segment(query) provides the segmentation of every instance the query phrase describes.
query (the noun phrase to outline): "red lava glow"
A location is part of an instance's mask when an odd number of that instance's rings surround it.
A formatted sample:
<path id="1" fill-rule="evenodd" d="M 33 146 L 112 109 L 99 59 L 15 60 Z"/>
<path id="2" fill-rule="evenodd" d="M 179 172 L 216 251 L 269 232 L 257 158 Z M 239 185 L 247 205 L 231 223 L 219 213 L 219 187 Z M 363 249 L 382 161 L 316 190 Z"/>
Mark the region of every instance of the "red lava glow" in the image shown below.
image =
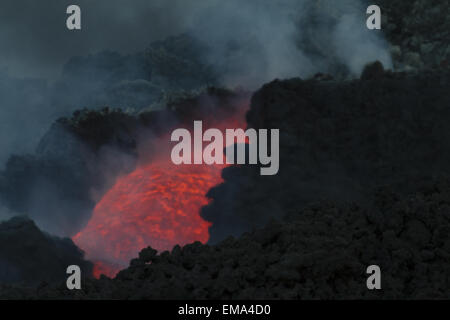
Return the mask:
<path id="1" fill-rule="evenodd" d="M 107 276 L 111 278 L 115 276 L 123 267 L 119 265 L 108 262 L 100 261 L 95 261 L 93 269 L 93 276 L 98 279 L 100 278 L 102 274 Z"/>
<path id="2" fill-rule="evenodd" d="M 115 261 L 124 266 L 137 255 L 140 250 L 150 245 L 158 251 L 169 250 L 176 244 L 183 245 L 196 241 L 207 242 L 209 238 L 208 229 L 210 224 L 202 219 L 199 214 L 200 208 L 209 202 L 205 196 L 209 189 L 221 182 L 220 169 L 215 166 L 181 166 L 169 165 L 165 162 L 158 162 L 139 167 L 129 175 L 119 178 L 114 186 L 110 189 L 96 206 L 93 215 L 86 228 L 74 237 L 74 241 L 90 256 L 104 261 L 97 261 L 94 270 L 95 277 L 101 273 L 110 276 L 117 271 L 105 261 Z"/>
<path id="3" fill-rule="evenodd" d="M 177 244 L 181 246 L 196 241 L 207 242 L 209 238 L 208 230 L 210 223 L 203 220 L 199 214 L 201 207 L 207 205 L 209 200 L 205 196 L 208 190 L 222 182 L 221 171 L 226 165 L 185 165 L 175 166 L 170 159 L 170 150 L 160 152 L 166 154 L 149 163 L 139 165 L 132 173 L 118 178 L 115 184 L 96 205 L 91 219 L 86 227 L 73 237 L 74 242 L 86 252 L 86 257 L 94 262 L 94 276 L 98 278 L 102 274 L 113 278 L 118 271 L 126 267 L 131 259 L 137 257 L 138 252 L 149 245 L 159 251 L 170 250 Z M 245 128 L 234 123 L 228 128 Z M 169 137 L 163 142 L 168 145 Z"/>

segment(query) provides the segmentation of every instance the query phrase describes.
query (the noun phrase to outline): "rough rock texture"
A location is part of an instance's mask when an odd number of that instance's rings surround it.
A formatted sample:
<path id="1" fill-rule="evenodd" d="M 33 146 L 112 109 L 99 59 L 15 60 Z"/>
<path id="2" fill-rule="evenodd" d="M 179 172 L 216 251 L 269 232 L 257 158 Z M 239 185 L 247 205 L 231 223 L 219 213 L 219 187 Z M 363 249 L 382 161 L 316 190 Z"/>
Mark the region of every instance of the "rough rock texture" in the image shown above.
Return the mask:
<path id="1" fill-rule="evenodd" d="M 381 6 L 383 19 L 382 27 L 387 38 L 391 45 L 391 51 L 394 61 L 394 67 L 398 70 L 416 70 L 426 68 L 435 68 L 448 67 L 450 62 L 450 1 L 446 0 L 414 0 L 404 1 L 380 0 L 376 2 Z"/>
<path id="2" fill-rule="evenodd" d="M 63 239 L 51 236 L 39 230 L 33 222 L 27 218 L 21 217 L 15 217 L 8 221 L 0 223 L 0 283 L 7 284 L 9 283 L 38 284 L 43 281 L 48 282 L 62 281 L 67 277 L 66 272 L 66 268 L 70 265 L 77 265 L 90 275 L 92 271 L 92 263 L 83 259 L 83 252 L 68 238 Z"/>
<path id="3" fill-rule="evenodd" d="M 416 75 L 384 73 L 378 75 L 373 80 L 368 71 L 363 73 L 369 79 L 343 82 L 291 79 L 286 81 L 275 81 L 266 85 L 253 96 L 251 109 L 246 118 L 251 128 L 280 128 L 280 170 L 276 176 L 260 176 L 259 168 L 252 166 L 229 167 L 223 171 L 224 183 L 210 190 L 208 195 L 214 201 L 202 209 L 202 216 L 213 224 L 210 230 L 212 244 L 230 235 L 238 235 L 245 231 L 264 226 L 272 218 L 280 218 L 293 211 L 301 210 L 306 204 L 324 199 L 339 201 L 355 201 L 369 204 L 370 197 L 377 188 L 384 185 L 392 185 L 395 190 L 404 194 L 416 191 L 416 181 L 448 176 L 450 172 L 450 128 L 448 124 L 450 120 L 450 72 L 426 72 Z"/>
<path id="4" fill-rule="evenodd" d="M 450 183 L 444 180 L 437 183 L 423 185 L 417 193 L 401 198 L 387 188 L 377 191 L 372 209 L 366 210 L 354 204 L 338 205 L 328 202 L 317 203 L 290 216 L 287 221 L 269 223 L 265 228 L 245 234 L 238 239 L 229 238 L 217 245 L 211 246 L 195 243 L 181 248 L 177 245 L 172 251 L 156 255 L 154 249 L 146 248 L 130 264 L 129 268 L 120 272 L 114 280 L 103 277 L 99 280 L 86 279 L 83 283 L 83 290 L 71 292 L 64 286 L 42 285 L 35 289 L 0 286 L 0 297 L 84 299 L 358 299 L 443 299 L 448 297 L 450 282 Z M 366 268 L 371 264 L 379 265 L 382 272 L 382 291 L 366 290 Z"/>

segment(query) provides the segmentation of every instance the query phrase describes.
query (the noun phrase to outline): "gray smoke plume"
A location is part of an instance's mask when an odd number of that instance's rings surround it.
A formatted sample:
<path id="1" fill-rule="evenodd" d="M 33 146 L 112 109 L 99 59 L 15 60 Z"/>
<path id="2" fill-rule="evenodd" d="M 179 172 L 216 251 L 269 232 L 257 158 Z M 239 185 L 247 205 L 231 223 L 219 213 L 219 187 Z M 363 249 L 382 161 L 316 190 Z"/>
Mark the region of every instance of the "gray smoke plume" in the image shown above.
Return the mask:
<path id="1" fill-rule="evenodd" d="M 81 56 L 107 49 L 126 54 L 142 50 L 147 47 L 150 42 L 189 31 L 193 35 L 212 47 L 208 59 L 211 64 L 234 68 L 230 72 L 236 80 L 242 79 L 244 85 L 247 77 L 261 82 L 278 77 L 305 75 L 326 68 L 321 57 L 331 51 L 355 73 L 359 72 L 361 61 L 379 59 L 388 67 L 390 63 L 386 50 L 377 32 L 367 30 L 365 25 L 367 2 L 363 0 L 280 0 L 276 1 L 264 0 L 189 0 L 136 0 L 131 3 L 125 0 L 80 0 L 76 2 L 82 9 L 82 30 L 76 33 L 65 29 L 66 7 L 72 2 L 62 1 L 3 0 L 0 6 L 0 50 L 1 65 L 7 67 L 14 75 L 29 76 L 56 76 L 64 63 L 72 56 Z M 303 47 L 302 39 L 310 39 L 310 47 Z M 313 47 L 319 45 L 319 52 Z"/>
<path id="2" fill-rule="evenodd" d="M 68 115 L 76 109 L 85 107 L 98 108 L 110 103 L 139 108 L 145 107 L 161 93 L 174 89 L 154 70 L 161 69 L 176 74 L 180 70 L 179 66 L 188 66 L 177 89 L 192 89 L 192 83 L 200 86 L 209 84 L 209 77 L 199 77 L 199 62 L 210 66 L 217 78 L 216 84 L 253 89 L 275 78 L 306 77 L 321 72 L 347 77 L 358 76 L 366 63 L 379 59 L 388 69 L 391 63 L 386 44 L 378 31 L 369 31 L 366 27 L 366 5 L 361 0 L 244 0 L 136 0 L 132 2 L 121 0 L 76 1 L 82 11 L 82 30 L 78 32 L 67 31 L 65 25 L 67 1 L 3 0 L 0 5 L 0 67 L 5 68 L 0 74 L 0 167 L 4 166 L 11 154 L 33 153 L 40 139 L 57 117 Z M 24 212 L 40 222 L 31 212 L 50 212 L 42 220 L 40 226 L 56 221 L 53 215 L 62 211 L 80 211 L 76 203 L 66 202 L 66 198 L 51 200 L 58 191 L 76 199 L 81 198 L 60 186 L 68 179 L 54 178 L 54 160 L 40 155 L 39 160 L 49 171 L 42 180 L 40 166 L 29 165 L 39 177 L 32 183 L 39 186 L 27 196 L 43 207 L 23 202 L 22 195 L 15 197 L 8 195 Z M 195 63 L 189 63 L 187 56 L 178 56 L 181 50 L 176 48 L 164 56 L 160 68 L 155 68 L 159 60 L 153 60 L 148 64 L 147 50 L 151 42 L 185 33 L 203 45 L 203 51 L 187 50 L 195 55 Z M 10 164 L 18 176 L 21 171 L 21 159 Z M 21 183 L 27 191 L 30 184 L 26 178 Z M 65 161 L 61 167 L 67 167 L 70 161 Z M 89 202 L 81 207 L 90 207 Z M 79 185 L 85 185 L 84 179 Z"/>
<path id="3" fill-rule="evenodd" d="M 307 77 L 319 72 L 336 73 L 340 67 L 344 67 L 350 76 L 359 76 L 365 64 L 379 59 L 388 69 L 393 66 L 385 43 L 379 32 L 366 29 L 366 8 L 360 0 L 331 1 L 293 0 L 269 1 L 271 0 L 225 1 L 214 0 L 188 15 L 187 23 L 193 35 L 209 45 L 210 49 L 206 56 L 209 63 L 219 67 L 225 84 L 230 85 L 258 86 L 275 78 Z"/>
<path id="4" fill-rule="evenodd" d="M 60 72 L 64 63 L 74 56 L 84 56 L 105 50 L 117 51 L 117 58 L 129 69 L 143 69 L 139 63 L 126 61 L 126 55 L 144 50 L 151 42 L 182 33 L 188 33 L 207 47 L 198 59 L 214 67 L 223 85 L 242 86 L 253 89 L 275 78 L 308 77 L 317 72 L 340 73 L 358 76 L 366 62 L 379 60 L 388 68 L 392 67 L 386 44 L 379 31 L 368 31 L 365 25 L 366 15 L 366 2 L 362 0 L 282 0 L 278 1 L 264 0 L 198 0 L 194 1 L 168 0 L 138 0 L 131 2 L 120 0 L 77 1 L 82 10 L 82 30 L 78 32 L 67 31 L 65 25 L 67 1 L 59 1 L 3 0 L 0 5 L 0 66 L 6 69 L 0 74 L 0 145 L 1 149 L 0 164 L 5 162 L 11 152 L 19 153 L 31 151 L 50 124 L 55 118 L 86 106 L 95 107 L 105 101 L 110 102 L 118 92 L 116 88 L 125 80 L 132 83 L 145 77 L 137 72 L 134 79 L 123 79 L 110 86 L 110 92 L 101 86 L 97 96 L 111 95 L 106 99 L 84 99 L 97 84 L 95 78 L 102 79 L 104 73 L 97 65 L 90 66 L 89 82 L 75 77 L 66 81 L 66 74 L 62 85 L 76 94 L 58 96 L 61 86 L 50 86 L 45 78 L 58 82 Z M 133 92 L 128 96 L 142 97 L 143 103 L 150 100 L 153 93 L 137 94 Z M 141 81 L 151 88 L 153 83 Z"/>

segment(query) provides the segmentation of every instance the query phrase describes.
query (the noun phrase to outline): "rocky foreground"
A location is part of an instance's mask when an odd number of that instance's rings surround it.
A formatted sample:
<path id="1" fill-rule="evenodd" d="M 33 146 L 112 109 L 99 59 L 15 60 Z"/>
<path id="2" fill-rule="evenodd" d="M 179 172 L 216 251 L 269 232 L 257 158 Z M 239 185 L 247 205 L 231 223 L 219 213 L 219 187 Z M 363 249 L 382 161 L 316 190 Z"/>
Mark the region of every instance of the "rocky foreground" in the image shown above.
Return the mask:
<path id="1" fill-rule="evenodd" d="M 42 282 L 58 282 L 66 279 L 66 269 L 69 265 L 74 264 L 78 265 L 88 274 L 92 272 L 93 264 L 83 258 L 83 252 L 68 238 L 64 239 L 53 236 L 41 231 L 31 219 L 24 217 L 15 217 L 7 221 L 0 223 L 0 283 L 5 284 L 39 285 Z"/>
<path id="2" fill-rule="evenodd" d="M 217 245 L 211 246 L 195 243 L 181 248 L 177 246 L 170 252 L 165 252 L 158 256 L 150 247 L 141 251 L 138 258 L 131 261 L 130 267 L 122 271 L 112 280 L 103 276 L 100 280 L 87 279 L 82 282 L 82 290 L 68 291 L 64 283 L 58 286 L 43 284 L 37 288 L 30 289 L 4 286 L 0 287 L 0 298 L 51 299 L 260 299 L 377 299 L 441 299 L 448 298 L 450 283 L 450 187 L 449 180 L 421 186 L 420 191 L 407 197 L 400 198 L 388 189 L 379 190 L 375 196 L 373 209 L 365 210 L 355 204 L 339 205 L 324 202 L 313 205 L 290 217 L 288 221 L 272 222 L 262 229 L 245 234 L 238 239 L 229 238 Z M 382 290 L 369 291 L 366 286 L 366 267 L 373 264 L 379 265 L 382 273 Z"/>

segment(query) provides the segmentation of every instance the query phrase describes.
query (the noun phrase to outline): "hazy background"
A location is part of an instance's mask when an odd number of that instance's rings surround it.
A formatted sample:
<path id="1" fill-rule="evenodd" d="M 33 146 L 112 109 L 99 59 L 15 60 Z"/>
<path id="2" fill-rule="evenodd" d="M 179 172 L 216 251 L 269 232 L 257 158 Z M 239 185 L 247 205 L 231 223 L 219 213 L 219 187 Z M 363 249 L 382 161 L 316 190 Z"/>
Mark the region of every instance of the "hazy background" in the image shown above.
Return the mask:
<path id="1" fill-rule="evenodd" d="M 222 58 L 230 46 L 239 45 L 246 41 L 241 58 L 248 58 L 250 51 L 253 56 L 263 55 L 270 66 L 269 74 L 284 73 L 287 68 L 308 62 L 305 58 L 308 54 L 298 55 L 296 44 L 311 30 L 315 30 L 315 42 L 325 37 L 338 37 L 335 48 L 342 49 L 347 48 L 349 54 L 362 46 L 376 48 L 374 32 L 368 33 L 365 29 L 365 1 L 355 0 L 328 1 L 324 0 L 279 0 L 275 1 L 261 0 L 132 0 L 87 0 L 67 1 L 2 0 L 0 4 L 0 66 L 7 69 L 12 75 L 32 77 L 56 77 L 65 62 L 74 55 L 84 55 L 106 49 L 126 53 L 132 53 L 145 48 L 153 41 L 163 39 L 168 36 L 190 31 L 214 47 L 213 56 L 209 59 Z M 80 5 L 82 12 L 82 31 L 70 31 L 66 29 L 66 8 L 72 4 Z M 378 54 L 369 50 L 363 53 L 357 52 L 363 60 Z M 298 21 L 306 21 L 309 23 L 299 28 Z M 336 17 L 343 20 L 335 24 L 331 19 Z M 268 58 L 285 58 L 285 60 L 272 61 Z M 352 43 L 344 40 L 358 40 Z"/>
<path id="2" fill-rule="evenodd" d="M 1 66 L 8 69 L 13 75 L 37 77 L 54 77 L 58 75 L 63 64 L 71 57 L 75 55 L 84 55 L 106 49 L 115 50 L 125 53 L 129 53 L 144 49 L 152 41 L 165 38 L 169 34 L 180 32 L 179 22 L 182 11 L 177 9 L 181 3 L 190 2 L 194 4 L 202 1 L 154 0 L 95 0 L 59 1 L 45 0 L 41 1 L 29 0 L 1 0 L 0 5 L 0 52 Z M 66 28 L 66 8 L 73 3 L 81 6 L 82 16 L 82 31 L 71 31 Z"/>

